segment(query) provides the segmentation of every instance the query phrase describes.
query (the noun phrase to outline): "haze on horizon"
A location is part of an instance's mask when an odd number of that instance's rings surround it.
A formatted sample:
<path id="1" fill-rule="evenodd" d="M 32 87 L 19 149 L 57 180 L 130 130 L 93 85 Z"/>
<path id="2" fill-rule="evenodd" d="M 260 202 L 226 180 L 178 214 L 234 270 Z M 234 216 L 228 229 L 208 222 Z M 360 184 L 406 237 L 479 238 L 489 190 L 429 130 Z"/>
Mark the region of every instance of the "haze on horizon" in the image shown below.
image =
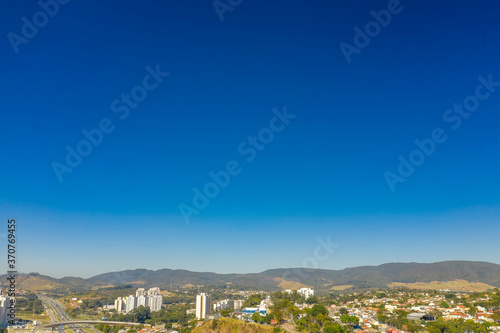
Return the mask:
<path id="1" fill-rule="evenodd" d="M 0 211 L 2 220 L 17 219 L 18 270 L 57 277 L 69 276 L 88 277 L 107 272 L 138 268 L 247 273 L 274 268 L 310 266 L 332 269 L 397 262 L 428 262 L 466 260 L 500 263 L 497 241 L 500 237 L 499 116 L 500 86 L 498 2 L 491 1 L 395 1 L 287 2 L 283 0 L 262 4 L 244 0 L 223 14 L 209 1 L 142 3 L 127 1 L 70 1 L 28 35 L 24 24 L 44 9 L 36 2 L 21 1 L 4 6 L 0 28 L 3 33 L 0 85 L 2 89 L 0 130 L 5 141 L 1 146 Z M 315 250 L 324 242 L 335 244 L 331 251 Z M 0 244 L 5 244 L 6 230 L 0 230 Z"/>

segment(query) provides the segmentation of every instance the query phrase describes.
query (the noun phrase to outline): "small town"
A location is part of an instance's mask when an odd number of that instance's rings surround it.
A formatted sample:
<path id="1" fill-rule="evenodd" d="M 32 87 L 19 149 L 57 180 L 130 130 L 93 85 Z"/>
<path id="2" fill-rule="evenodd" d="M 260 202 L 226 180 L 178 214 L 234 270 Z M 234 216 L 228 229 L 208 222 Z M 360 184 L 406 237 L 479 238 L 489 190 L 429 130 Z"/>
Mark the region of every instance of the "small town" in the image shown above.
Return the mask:
<path id="1" fill-rule="evenodd" d="M 20 289 L 17 304 L 19 317 L 17 322 L 1 330 L 10 333 L 156 333 L 219 332 L 246 330 L 250 332 L 268 332 L 387 333 L 426 332 L 433 333 L 456 332 L 500 332 L 500 292 L 497 288 L 484 292 L 470 292 L 451 290 L 413 290 L 405 288 L 359 291 L 350 293 L 338 292 L 317 294 L 313 288 L 305 287 L 278 291 L 238 290 L 229 288 L 201 287 L 203 293 L 193 287 L 166 291 L 156 287 L 134 289 L 128 286 L 121 288 L 98 289 L 85 295 L 52 295 L 48 293 L 36 294 Z M 0 299 L 2 327 L 8 323 L 7 308 L 9 297 L 2 295 Z M 121 294 L 113 300 L 111 296 Z"/>

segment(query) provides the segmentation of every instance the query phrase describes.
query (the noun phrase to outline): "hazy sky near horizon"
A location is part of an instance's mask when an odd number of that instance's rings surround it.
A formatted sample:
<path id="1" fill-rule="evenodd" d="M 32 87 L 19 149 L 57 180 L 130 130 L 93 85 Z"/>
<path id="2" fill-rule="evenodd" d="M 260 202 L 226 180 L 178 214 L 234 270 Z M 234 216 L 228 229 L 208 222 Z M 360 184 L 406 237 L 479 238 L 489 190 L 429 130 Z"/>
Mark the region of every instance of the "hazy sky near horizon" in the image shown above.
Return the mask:
<path id="1" fill-rule="evenodd" d="M 0 157 L 0 218 L 18 220 L 18 270 L 60 277 L 69 275 L 87 277 L 112 270 L 176 268 L 224 273 L 256 272 L 271 268 L 303 266 L 315 262 L 316 267 L 333 269 L 390 262 L 461 260 L 500 262 L 497 240 L 500 236 L 500 132 L 498 128 L 500 104 L 500 41 L 499 3 L 494 1 L 351 1 L 275 1 L 267 2 L 219 0 L 226 6 L 222 21 L 212 1 L 72 1 L 47 8 L 53 15 L 38 14 L 44 6 L 36 2 L 7 0 L 0 14 L 1 48 Z M 328 255 L 317 257 L 315 250 L 327 238 L 337 245 Z M 346 57 L 341 46 L 356 50 Z M 380 12 L 391 8 L 390 20 Z M 6 222 L 0 240 L 5 246 Z M 428 144 L 420 149 L 415 140 Z"/>

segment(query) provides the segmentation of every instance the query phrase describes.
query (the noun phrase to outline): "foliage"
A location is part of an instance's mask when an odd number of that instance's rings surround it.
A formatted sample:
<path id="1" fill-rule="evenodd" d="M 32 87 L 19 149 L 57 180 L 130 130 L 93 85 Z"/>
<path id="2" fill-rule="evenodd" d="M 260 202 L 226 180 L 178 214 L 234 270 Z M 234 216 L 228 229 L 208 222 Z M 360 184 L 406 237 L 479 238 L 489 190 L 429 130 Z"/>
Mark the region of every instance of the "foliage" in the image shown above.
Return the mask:
<path id="1" fill-rule="evenodd" d="M 346 327 L 342 326 L 337 323 L 333 323 L 333 324 L 326 326 L 323 331 L 325 333 L 346 333 L 347 331 Z"/>
<path id="2" fill-rule="evenodd" d="M 448 308 L 449 306 L 449 304 L 447 302 L 443 301 L 441 301 L 439 305 L 441 308 Z"/>
<path id="3" fill-rule="evenodd" d="M 35 314 L 40 314 L 44 312 L 43 302 L 39 299 L 37 298 L 36 294 L 30 293 L 26 294 L 21 297 L 17 297 L 16 302 L 16 307 L 25 311 L 33 312 Z"/>
<path id="4" fill-rule="evenodd" d="M 444 318 L 438 318 L 436 321 L 427 323 L 426 327 L 429 333 L 461 333 L 465 332 L 486 333 L 488 332 L 488 324 L 476 323 L 472 320 L 464 320 L 462 319 L 445 321 Z"/>
<path id="5" fill-rule="evenodd" d="M 322 305 L 316 304 L 312 307 L 311 312 L 311 314 L 313 317 L 317 317 L 321 314 L 325 316 L 328 315 L 328 309 Z"/>
<path id="6" fill-rule="evenodd" d="M 358 325 L 359 321 L 359 318 L 353 315 L 353 316 L 346 315 L 342 315 L 341 318 L 341 322 L 344 323 L 349 324 L 354 326 Z"/>
<path id="7" fill-rule="evenodd" d="M 251 317 L 252 321 L 256 322 L 260 322 L 262 316 L 261 316 L 259 312 L 254 312 L 256 313 L 253 313 Z"/>
<path id="8" fill-rule="evenodd" d="M 263 298 L 262 297 L 260 294 L 253 294 L 249 296 L 247 300 L 246 299 L 242 307 L 254 307 L 260 304 Z"/>

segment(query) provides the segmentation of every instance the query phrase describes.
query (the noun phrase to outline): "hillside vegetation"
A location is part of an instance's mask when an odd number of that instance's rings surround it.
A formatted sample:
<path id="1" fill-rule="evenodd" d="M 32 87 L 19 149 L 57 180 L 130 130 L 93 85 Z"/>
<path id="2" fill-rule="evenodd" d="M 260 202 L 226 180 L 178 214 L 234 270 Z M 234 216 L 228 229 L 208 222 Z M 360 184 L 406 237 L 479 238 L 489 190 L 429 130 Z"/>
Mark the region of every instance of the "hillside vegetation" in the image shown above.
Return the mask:
<path id="1" fill-rule="evenodd" d="M 337 270 L 294 268 L 290 269 L 272 269 L 260 273 L 242 274 L 221 274 L 210 272 L 196 272 L 184 270 L 161 269 L 156 271 L 143 269 L 121 271 L 101 274 L 87 279 L 68 277 L 58 279 L 33 273 L 18 276 L 18 288 L 34 291 L 69 292 L 84 292 L 97 287 L 130 285 L 134 287 L 159 287 L 163 289 L 174 289 L 184 286 L 230 286 L 235 289 L 253 289 L 271 291 L 276 291 L 286 289 L 294 289 L 307 286 L 312 287 L 320 291 L 342 290 L 348 288 L 358 289 L 369 288 L 385 288 L 397 286 L 406 286 L 410 288 L 441 289 L 476 291 L 482 291 L 496 287 L 500 287 L 500 265 L 486 262 L 460 261 L 447 261 L 427 264 L 419 263 L 392 263 L 375 266 L 363 266 Z M 7 280 L 2 276 L 0 282 L 5 285 Z"/>
<path id="2" fill-rule="evenodd" d="M 220 319 L 207 321 L 202 325 L 194 329 L 192 333 L 206 333 L 210 332 L 225 333 L 273 333 L 273 327 L 251 323 L 248 323 L 244 321 L 227 318 L 222 318 Z"/>

